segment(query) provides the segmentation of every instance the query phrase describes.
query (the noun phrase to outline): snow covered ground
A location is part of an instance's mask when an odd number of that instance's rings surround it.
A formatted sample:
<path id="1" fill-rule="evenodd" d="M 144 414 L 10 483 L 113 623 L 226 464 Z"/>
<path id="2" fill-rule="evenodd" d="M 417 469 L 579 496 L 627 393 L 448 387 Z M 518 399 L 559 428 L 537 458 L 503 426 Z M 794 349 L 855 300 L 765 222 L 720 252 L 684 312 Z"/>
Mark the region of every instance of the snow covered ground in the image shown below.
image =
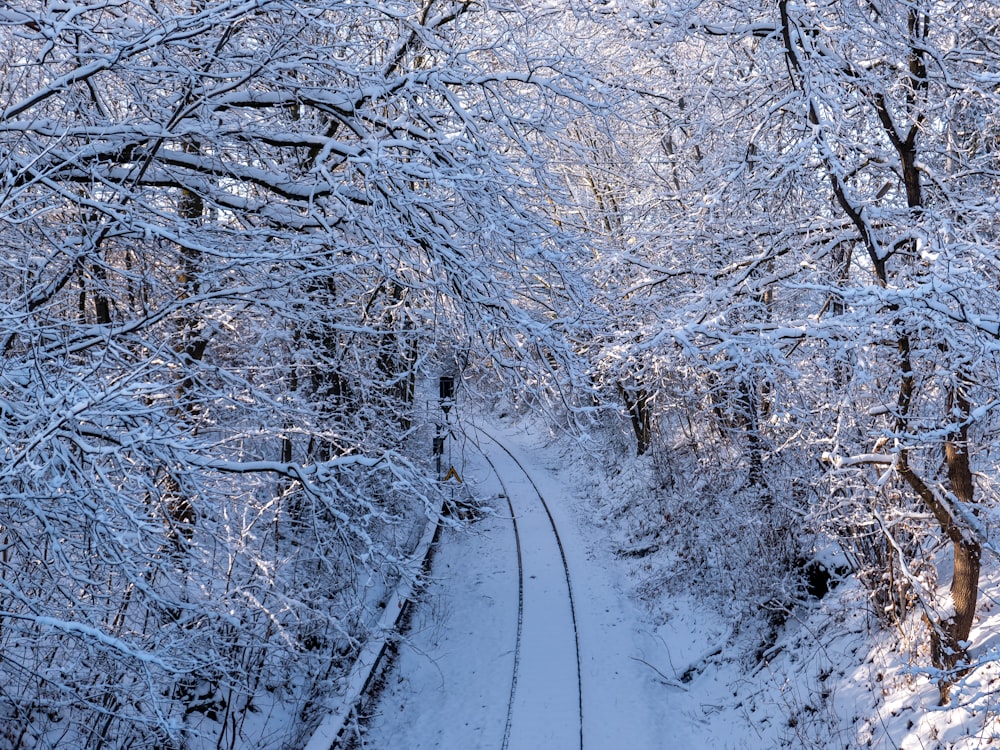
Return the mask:
<path id="1" fill-rule="evenodd" d="M 364 748 L 509 748 L 513 750 L 580 748 L 580 701 L 573 622 L 570 616 L 565 572 L 548 518 L 531 483 L 512 458 L 495 443 L 479 435 L 479 443 L 503 477 L 498 477 L 471 441 L 465 445 L 464 477 L 477 497 L 488 498 L 495 512 L 474 524 L 471 532 L 450 530 L 443 535 L 426 593 L 365 731 Z M 579 522 L 577 504 L 561 479 L 547 470 L 536 450 L 537 437 L 520 431 L 490 431 L 515 454 L 548 502 L 561 538 L 571 579 L 580 649 L 579 670 L 582 684 L 583 746 L 590 748 L 660 748 L 672 729 L 664 723 L 660 704 L 678 689 L 664 685 L 658 673 L 645 663 L 658 640 L 623 591 L 615 568 L 599 555 Z M 518 653 L 518 554 L 505 496 L 508 491 L 517 516 L 524 570 L 524 603 L 521 645 Z M 511 703 L 515 656 L 519 664 Z"/>
<path id="2" fill-rule="evenodd" d="M 659 748 L 765 750 L 771 748 L 980 748 L 997 743 L 992 692 L 996 672 L 991 666 L 976 673 L 975 701 L 945 709 L 936 708 L 937 689 L 910 666 L 921 641 L 919 633 L 884 633 L 871 637 L 860 590 L 849 581 L 822 600 L 795 612 L 761 661 L 750 658 L 757 646 L 715 611 L 691 596 L 673 595 L 640 605 L 636 600 L 636 560 L 616 553 L 605 523 L 593 516 L 603 503 L 591 493 L 617 490 L 600 486 L 565 448 L 548 442 L 542 429 L 492 425 L 486 429 L 499 443 L 470 428 L 466 442 L 454 454 L 456 467 L 475 497 L 485 500 L 493 511 L 466 529 L 446 529 L 435 558 L 431 577 L 376 702 L 368 706 L 358 747 L 386 750 L 509 748 L 513 750 L 577 748 L 604 750 Z M 987 604 L 982 614 L 974 654 L 988 657 L 994 647 L 989 634 L 998 632 L 997 607 Z M 538 494 L 546 499 L 563 547 L 575 609 L 577 638 L 572 631 L 564 567 Z M 516 544 L 507 495 L 517 518 L 524 572 L 519 587 Z M 518 600 L 524 595 L 519 647 Z M 579 638 L 579 684 L 573 646 Z M 996 589 L 992 580 L 983 582 L 987 593 Z"/>

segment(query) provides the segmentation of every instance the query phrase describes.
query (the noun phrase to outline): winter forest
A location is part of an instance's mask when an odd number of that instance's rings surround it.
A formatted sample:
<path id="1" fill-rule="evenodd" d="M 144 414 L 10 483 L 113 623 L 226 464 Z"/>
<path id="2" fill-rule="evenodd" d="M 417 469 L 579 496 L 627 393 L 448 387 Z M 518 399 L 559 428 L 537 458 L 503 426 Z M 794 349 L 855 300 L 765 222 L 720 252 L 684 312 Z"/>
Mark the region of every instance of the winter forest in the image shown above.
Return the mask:
<path id="1" fill-rule="evenodd" d="M 906 640 L 911 675 L 932 685 L 940 706 L 965 706 L 978 732 L 996 718 L 988 675 L 1000 658 L 974 636 L 997 564 L 1000 398 L 1000 9 L 991 0 L 560 0 L 8 0 L 0 15 L 0 748 L 299 748 L 368 636 L 372 601 L 413 571 L 403 564 L 423 524 L 442 509 L 442 489 L 429 455 L 426 383 L 454 374 L 467 411 L 515 411 L 584 446 L 601 466 L 629 460 L 648 478 L 603 523 L 629 525 L 630 553 L 648 566 L 640 591 L 653 600 L 669 585 L 686 587 L 745 630 L 773 635 L 808 598 L 822 552 L 835 579 L 853 581 L 870 635 Z"/>

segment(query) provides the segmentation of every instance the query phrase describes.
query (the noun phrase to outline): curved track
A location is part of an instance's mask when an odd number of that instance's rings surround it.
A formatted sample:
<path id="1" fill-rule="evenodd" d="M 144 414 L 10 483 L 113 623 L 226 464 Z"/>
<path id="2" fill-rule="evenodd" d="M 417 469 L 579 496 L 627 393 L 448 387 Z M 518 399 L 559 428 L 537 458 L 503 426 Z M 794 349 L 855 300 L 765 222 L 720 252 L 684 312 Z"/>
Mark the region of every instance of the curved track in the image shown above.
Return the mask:
<path id="1" fill-rule="evenodd" d="M 427 577 L 428 601 L 413 608 L 414 618 L 407 626 L 411 631 L 395 660 L 394 677 L 383 682 L 362 713 L 362 733 L 352 736 L 359 748 L 407 747 L 418 750 L 459 747 L 497 748 L 501 750 L 583 750 L 584 740 L 582 673 L 586 667 L 589 683 L 599 692 L 605 683 L 604 674 L 593 676 L 593 659 L 603 657 L 606 648 L 588 650 L 584 665 L 580 644 L 594 642 L 587 636 L 593 605 L 607 613 L 605 602 L 575 601 L 569 562 L 574 561 L 574 570 L 583 565 L 567 527 L 564 541 L 557 522 L 562 508 L 549 503 L 561 494 L 561 486 L 520 456 L 527 452 L 513 436 L 467 423 L 463 432 L 468 450 L 480 453 L 466 468 L 481 496 L 504 500 L 508 510 L 490 514 L 472 529 L 454 534 L 435 554 L 435 572 Z M 619 725 L 612 718 L 627 715 L 614 697 L 594 703 L 589 693 L 587 738 L 594 747 L 610 747 L 629 733 L 614 729 L 611 745 L 603 738 L 607 727 Z M 589 592 L 593 577 L 581 567 Z M 612 638 L 617 635 L 612 626 L 600 634 Z"/>
<path id="2" fill-rule="evenodd" d="M 561 566 L 573 635 L 573 654 L 575 658 L 576 718 L 579 728 L 579 750 L 584 748 L 583 698 L 580 642 L 572 582 L 566 552 L 556 523 L 550 508 L 534 479 L 517 456 L 499 439 L 479 426 L 472 425 L 476 431 L 496 445 L 506 454 L 530 485 L 539 505 L 544 511 L 547 524 L 556 545 Z M 495 460 L 477 444 L 479 450 L 497 478 L 506 498 L 511 517 L 517 551 L 519 587 L 517 638 L 514 654 L 514 665 L 505 731 L 501 750 L 508 750 L 514 726 L 518 691 L 518 680 L 521 673 L 522 643 L 524 638 L 526 565 L 521 532 L 517 519 L 530 510 L 531 500 L 522 498 L 516 503 L 500 468 Z M 547 620 L 550 612 L 535 612 L 528 615 Z M 534 580 L 540 573 L 532 574 L 529 568 L 528 574 Z"/>
<path id="3" fill-rule="evenodd" d="M 516 692 L 519 669 L 524 616 L 524 578 L 523 555 L 516 515 L 507 485 L 488 455 L 480 449 L 481 453 L 495 475 L 504 493 L 510 513 L 515 541 L 517 557 L 518 589 L 518 605 L 516 638 L 514 654 L 513 672 L 508 702 L 508 707 L 502 746 L 502 750 L 508 750 L 513 717 L 514 696 Z"/>

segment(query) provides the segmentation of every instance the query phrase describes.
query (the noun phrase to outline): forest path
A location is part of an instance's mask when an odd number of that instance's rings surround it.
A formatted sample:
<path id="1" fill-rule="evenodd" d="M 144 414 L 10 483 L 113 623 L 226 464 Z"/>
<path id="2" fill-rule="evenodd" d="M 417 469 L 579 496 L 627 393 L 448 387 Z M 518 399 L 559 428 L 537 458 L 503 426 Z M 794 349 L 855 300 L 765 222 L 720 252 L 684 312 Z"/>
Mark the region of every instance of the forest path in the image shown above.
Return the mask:
<path id="1" fill-rule="evenodd" d="M 435 748 L 510 750 L 598 750 L 660 748 L 663 744 L 655 702 L 666 697 L 653 672 L 639 660 L 654 645 L 606 562 L 592 552 L 594 546 L 578 516 L 581 503 L 555 469 L 559 460 L 522 429 L 493 426 L 468 429 L 462 452 L 463 479 L 477 498 L 488 500 L 496 512 L 463 531 L 444 531 L 425 594 L 415 608 L 409 632 L 375 706 L 371 707 L 362 747 L 383 750 Z"/>

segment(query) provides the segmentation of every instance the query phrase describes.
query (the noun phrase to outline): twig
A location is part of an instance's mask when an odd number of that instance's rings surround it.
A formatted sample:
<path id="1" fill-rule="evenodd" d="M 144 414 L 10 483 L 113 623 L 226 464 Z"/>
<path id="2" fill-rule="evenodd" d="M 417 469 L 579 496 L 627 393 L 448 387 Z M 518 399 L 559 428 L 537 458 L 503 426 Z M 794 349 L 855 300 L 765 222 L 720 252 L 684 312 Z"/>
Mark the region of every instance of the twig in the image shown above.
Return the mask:
<path id="1" fill-rule="evenodd" d="M 630 658 L 647 666 L 659 675 L 662 681 L 669 686 L 688 691 L 688 688 L 675 679 L 667 676 L 652 664 L 640 658 L 632 656 Z"/>

